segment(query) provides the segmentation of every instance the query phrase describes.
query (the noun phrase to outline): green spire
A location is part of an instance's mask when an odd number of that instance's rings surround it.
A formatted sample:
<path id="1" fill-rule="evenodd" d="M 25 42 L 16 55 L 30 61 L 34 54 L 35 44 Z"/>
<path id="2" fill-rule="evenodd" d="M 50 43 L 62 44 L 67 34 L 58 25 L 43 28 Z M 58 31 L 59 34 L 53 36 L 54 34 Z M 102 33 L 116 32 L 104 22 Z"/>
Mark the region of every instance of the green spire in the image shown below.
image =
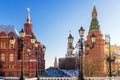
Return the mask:
<path id="1" fill-rule="evenodd" d="M 97 13 L 97 11 L 95 6 L 94 4 L 93 12 L 96 13 Z"/>
<path id="2" fill-rule="evenodd" d="M 92 19 L 89 31 L 91 31 L 100 30 L 99 21 L 98 23 L 97 16 L 97 11 L 95 5 L 92 12 Z"/>

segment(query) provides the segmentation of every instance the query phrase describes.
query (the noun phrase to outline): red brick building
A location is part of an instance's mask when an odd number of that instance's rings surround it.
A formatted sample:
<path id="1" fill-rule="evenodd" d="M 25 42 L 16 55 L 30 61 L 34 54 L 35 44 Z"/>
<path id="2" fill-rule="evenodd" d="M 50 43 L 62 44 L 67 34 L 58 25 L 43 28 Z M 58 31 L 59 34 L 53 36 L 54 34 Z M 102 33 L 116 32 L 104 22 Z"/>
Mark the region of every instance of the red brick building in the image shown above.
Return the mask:
<path id="1" fill-rule="evenodd" d="M 102 32 L 101 32 L 99 23 L 97 19 L 98 14 L 97 13 L 97 12 L 95 5 L 92 13 L 92 19 L 88 34 L 87 39 L 85 42 L 85 45 L 87 45 L 87 44 L 92 47 L 91 38 L 92 34 L 95 34 L 96 38 L 96 41 L 94 45 L 94 48 L 90 49 L 90 50 L 85 57 L 84 66 L 84 72 L 85 76 L 93 76 L 97 77 L 100 76 L 98 77 L 102 76 L 106 76 L 107 72 L 106 71 L 106 66 L 104 57 L 105 53 L 105 40 L 104 40 Z"/>
<path id="2" fill-rule="evenodd" d="M 39 75 L 41 75 L 45 68 L 44 52 L 42 50 L 43 45 L 39 42 L 38 43 L 38 48 L 36 48 L 33 44 L 32 45 L 30 40 L 32 36 L 33 37 L 36 38 L 36 37 L 32 30 L 33 28 L 30 18 L 30 14 L 28 9 L 27 21 L 24 25 L 25 37 L 23 40 L 24 44 L 24 48 L 23 50 L 21 46 L 23 45 L 20 37 L 18 33 L 14 27 L 9 25 L 7 26 L 1 25 L 0 28 L 0 76 L 7 77 L 20 77 L 21 73 L 21 66 L 22 58 L 22 54 L 24 54 L 24 75 L 27 77 L 35 77 L 36 75 L 36 63 L 37 59 L 36 57 L 36 53 L 38 53 L 38 71 Z M 13 37 L 15 38 L 15 44 L 13 45 L 10 44 L 10 38 Z M 27 51 L 28 47 L 30 50 L 30 52 Z"/>

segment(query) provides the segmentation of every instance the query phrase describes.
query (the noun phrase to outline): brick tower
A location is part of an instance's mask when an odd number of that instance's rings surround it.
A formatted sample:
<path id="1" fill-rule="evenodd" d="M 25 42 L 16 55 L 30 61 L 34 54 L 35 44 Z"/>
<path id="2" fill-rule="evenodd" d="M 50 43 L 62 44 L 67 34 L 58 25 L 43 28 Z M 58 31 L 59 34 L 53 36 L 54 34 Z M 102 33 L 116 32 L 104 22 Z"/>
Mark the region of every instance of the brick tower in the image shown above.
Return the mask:
<path id="1" fill-rule="evenodd" d="M 96 38 L 96 41 L 93 49 L 92 47 L 88 52 L 86 50 L 86 53 L 84 61 L 84 72 L 85 76 L 92 76 L 96 77 L 105 76 L 105 72 L 106 74 L 105 69 L 104 57 L 105 47 L 104 49 L 105 45 L 105 40 L 104 40 L 102 32 L 101 32 L 99 23 L 97 17 L 98 16 L 97 11 L 95 5 L 92 12 L 92 19 L 89 30 L 87 38 L 86 42 L 85 40 L 85 45 L 89 44 L 87 45 L 92 46 L 91 39 L 92 34 L 95 34 Z"/>
<path id="2" fill-rule="evenodd" d="M 55 57 L 54 68 L 58 68 L 57 57 Z"/>

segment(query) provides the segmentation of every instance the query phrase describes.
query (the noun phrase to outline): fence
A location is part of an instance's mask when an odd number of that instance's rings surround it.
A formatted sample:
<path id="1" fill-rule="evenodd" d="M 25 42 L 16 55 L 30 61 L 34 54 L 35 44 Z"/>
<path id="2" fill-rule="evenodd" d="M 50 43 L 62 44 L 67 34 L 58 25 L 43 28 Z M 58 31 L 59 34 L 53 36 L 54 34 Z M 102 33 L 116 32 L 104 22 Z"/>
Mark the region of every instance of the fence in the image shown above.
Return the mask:
<path id="1" fill-rule="evenodd" d="M 40 80 L 77 80 L 79 78 L 75 77 L 40 77 Z M 85 77 L 85 80 L 120 80 L 120 77 Z M 28 80 L 36 80 L 36 78 L 32 78 L 30 79 L 25 79 Z"/>
<path id="2" fill-rule="evenodd" d="M 40 77 L 40 79 L 38 80 L 77 80 L 79 78 L 75 77 Z M 85 80 L 120 80 L 120 77 L 110 77 L 112 78 L 108 77 L 85 77 Z M 17 77 L 0 77 L 0 80 L 19 80 L 19 78 Z M 37 80 L 37 78 L 27 78 L 24 80 Z"/>

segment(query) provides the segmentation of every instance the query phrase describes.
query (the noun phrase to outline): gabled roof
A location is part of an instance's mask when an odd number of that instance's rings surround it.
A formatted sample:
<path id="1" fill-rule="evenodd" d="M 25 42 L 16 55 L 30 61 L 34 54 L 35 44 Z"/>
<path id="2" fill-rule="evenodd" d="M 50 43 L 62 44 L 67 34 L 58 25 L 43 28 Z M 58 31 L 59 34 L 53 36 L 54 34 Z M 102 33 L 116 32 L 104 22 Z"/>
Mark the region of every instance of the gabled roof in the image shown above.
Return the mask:
<path id="1" fill-rule="evenodd" d="M 6 32 L 4 33 L 9 34 L 9 32 L 13 32 L 17 38 L 18 36 L 19 38 L 19 35 L 17 31 L 14 27 L 15 26 L 7 25 L 0 25 L 0 32 Z"/>

